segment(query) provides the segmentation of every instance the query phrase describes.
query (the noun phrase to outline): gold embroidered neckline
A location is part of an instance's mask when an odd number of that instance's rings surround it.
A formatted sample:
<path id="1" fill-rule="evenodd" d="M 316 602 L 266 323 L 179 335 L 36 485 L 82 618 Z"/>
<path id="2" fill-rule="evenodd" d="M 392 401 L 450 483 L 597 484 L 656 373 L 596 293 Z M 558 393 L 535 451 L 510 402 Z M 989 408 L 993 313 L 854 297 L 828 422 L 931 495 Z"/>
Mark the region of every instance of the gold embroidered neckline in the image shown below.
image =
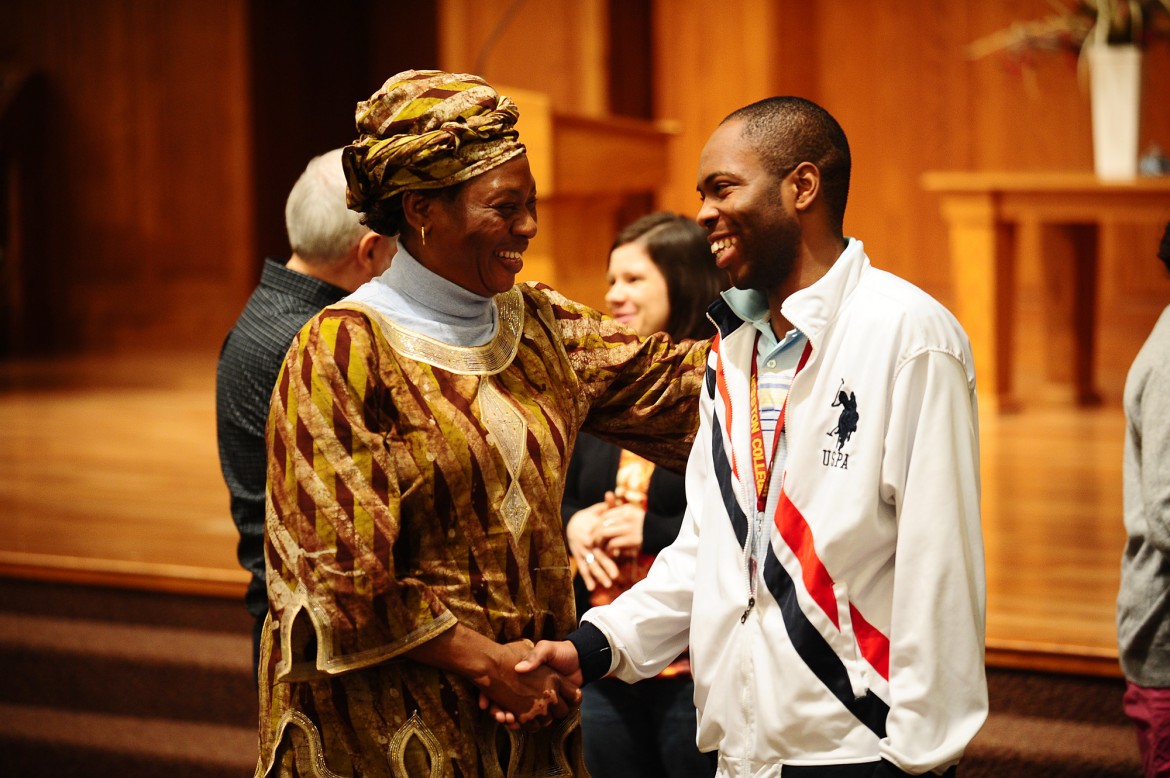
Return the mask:
<path id="1" fill-rule="evenodd" d="M 495 336 L 485 345 L 464 347 L 448 344 L 429 336 L 398 325 L 382 313 L 363 303 L 347 301 L 333 307 L 354 309 L 366 314 L 379 328 L 393 349 L 406 357 L 458 374 L 475 375 L 493 375 L 500 372 L 510 364 L 516 355 L 523 324 L 523 307 L 522 294 L 518 288 L 514 288 L 495 296 L 499 324 Z"/>

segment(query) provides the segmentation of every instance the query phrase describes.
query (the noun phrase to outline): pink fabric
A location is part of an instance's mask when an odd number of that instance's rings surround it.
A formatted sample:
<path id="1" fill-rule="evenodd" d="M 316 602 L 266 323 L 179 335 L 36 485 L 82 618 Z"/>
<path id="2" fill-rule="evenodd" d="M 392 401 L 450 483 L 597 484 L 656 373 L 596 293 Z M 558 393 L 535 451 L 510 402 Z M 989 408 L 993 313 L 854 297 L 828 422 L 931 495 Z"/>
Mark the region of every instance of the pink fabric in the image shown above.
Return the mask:
<path id="1" fill-rule="evenodd" d="M 1151 688 L 1139 686 L 1130 682 L 1124 697 L 1124 708 L 1127 715 L 1135 724 L 1143 766 L 1145 778 L 1170 778 L 1170 688 Z"/>

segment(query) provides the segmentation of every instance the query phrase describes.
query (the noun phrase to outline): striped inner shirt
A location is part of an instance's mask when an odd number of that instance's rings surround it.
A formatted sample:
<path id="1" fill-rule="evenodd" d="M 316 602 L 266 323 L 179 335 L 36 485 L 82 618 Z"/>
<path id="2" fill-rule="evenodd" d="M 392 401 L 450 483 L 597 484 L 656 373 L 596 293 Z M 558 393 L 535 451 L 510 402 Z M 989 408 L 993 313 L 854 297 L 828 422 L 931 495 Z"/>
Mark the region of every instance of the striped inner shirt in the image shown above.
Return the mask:
<path id="1" fill-rule="evenodd" d="M 778 343 L 769 343 L 761 337 L 757 354 L 758 366 L 758 390 L 761 427 L 764 435 L 765 451 L 775 451 L 775 461 L 771 463 L 770 473 L 782 472 L 785 466 L 787 450 L 786 441 L 782 438 L 774 448 L 774 439 L 779 415 L 791 386 L 806 339 L 802 333 L 793 329 Z M 763 558 L 767 541 L 770 533 L 764 530 L 762 516 L 757 516 L 753 532 L 753 560 L 759 560 Z"/>

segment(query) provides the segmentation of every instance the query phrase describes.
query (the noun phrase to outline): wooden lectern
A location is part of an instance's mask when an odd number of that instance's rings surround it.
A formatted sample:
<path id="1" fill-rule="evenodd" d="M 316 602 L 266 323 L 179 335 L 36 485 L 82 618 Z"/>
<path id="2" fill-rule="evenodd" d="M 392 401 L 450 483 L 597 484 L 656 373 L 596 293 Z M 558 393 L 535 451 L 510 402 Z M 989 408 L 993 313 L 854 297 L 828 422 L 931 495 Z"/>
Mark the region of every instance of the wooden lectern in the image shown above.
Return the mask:
<path id="1" fill-rule="evenodd" d="M 1110 235 L 1123 225 L 1165 223 L 1170 219 L 1170 178 L 1140 178 L 1126 182 L 1102 181 L 1090 173 L 1030 172 L 930 172 L 922 177 L 924 189 L 939 194 L 943 217 L 947 222 L 956 314 L 972 341 L 981 398 L 994 408 L 1012 408 L 1016 403 L 1012 393 L 1013 304 L 1017 260 L 1024 256 L 1035 258 L 1045 275 L 1046 374 L 1050 381 L 1068 387 L 1075 402 L 1092 403 L 1098 399 L 1093 377 L 1096 307 L 1096 269 L 1114 244 Z"/>
<path id="2" fill-rule="evenodd" d="M 519 279 L 543 281 L 572 299 L 603 309 L 609 250 L 615 233 L 629 221 L 652 209 L 668 171 L 668 141 L 675 132 L 669 122 L 654 122 L 617 117 L 591 118 L 552 112 L 547 95 L 500 85 L 499 92 L 512 98 L 520 108 L 519 132 L 526 147 L 537 186 L 539 223 L 538 235 L 525 256 L 525 266 Z"/>

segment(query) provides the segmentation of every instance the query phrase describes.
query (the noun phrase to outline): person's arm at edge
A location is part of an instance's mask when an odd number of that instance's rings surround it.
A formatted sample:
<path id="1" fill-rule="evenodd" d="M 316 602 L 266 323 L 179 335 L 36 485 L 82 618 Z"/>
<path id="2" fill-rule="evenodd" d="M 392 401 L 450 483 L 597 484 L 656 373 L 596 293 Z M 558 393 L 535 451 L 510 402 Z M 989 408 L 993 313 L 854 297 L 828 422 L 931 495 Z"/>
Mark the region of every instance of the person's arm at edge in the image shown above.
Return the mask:
<path id="1" fill-rule="evenodd" d="M 1164 554 L 1170 554 L 1170 383 L 1170 368 L 1159 364 L 1147 376 L 1141 398 L 1140 438 L 1141 442 L 1141 497 L 1150 542 Z"/>

